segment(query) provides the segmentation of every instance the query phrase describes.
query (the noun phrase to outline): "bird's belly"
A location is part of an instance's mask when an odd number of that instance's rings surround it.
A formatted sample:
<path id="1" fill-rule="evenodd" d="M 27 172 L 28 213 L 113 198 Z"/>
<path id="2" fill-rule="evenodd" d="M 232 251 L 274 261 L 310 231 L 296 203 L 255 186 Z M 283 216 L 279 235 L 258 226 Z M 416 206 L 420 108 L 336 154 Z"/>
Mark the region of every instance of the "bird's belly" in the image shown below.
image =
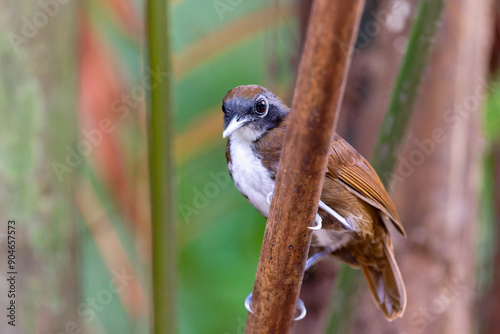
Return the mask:
<path id="1" fill-rule="evenodd" d="M 248 199 L 251 204 L 255 207 L 266 217 L 268 217 L 270 205 L 267 201 L 267 195 L 274 190 L 274 182 L 268 176 L 263 173 L 256 172 L 250 173 L 246 173 L 243 171 L 233 170 L 232 174 L 235 185 L 240 192 Z"/>
<path id="2" fill-rule="evenodd" d="M 255 189 L 246 189 L 245 191 L 241 190 L 240 190 L 248 199 L 251 204 L 260 211 L 262 215 L 263 215 L 267 218 L 269 214 L 270 205 L 267 202 L 267 195 L 264 193 Z M 268 194 L 271 190 L 267 192 Z"/>
<path id="3" fill-rule="evenodd" d="M 255 155 L 250 148 L 245 145 L 239 145 L 238 141 L 231 141 L 231 160 L 228 164 L 235 186 L 249 201 L 256 208 L 266 217 L 268 216 L 270 204 L 267 201 L 267 195 L 274 190 L 275 181 L 271 179 L 269 171 L 264 167 L 259 159 Z"/>
<path id="4" fill-rule="evenodd" d="M 355 234 L 349 231 L 339 231 L 331 230 L 321 229 L 313 232 L 313 246 L 322 247 L 327 247 L 334 251 L 344 246 L 350 242 L 354 238 Z"/>

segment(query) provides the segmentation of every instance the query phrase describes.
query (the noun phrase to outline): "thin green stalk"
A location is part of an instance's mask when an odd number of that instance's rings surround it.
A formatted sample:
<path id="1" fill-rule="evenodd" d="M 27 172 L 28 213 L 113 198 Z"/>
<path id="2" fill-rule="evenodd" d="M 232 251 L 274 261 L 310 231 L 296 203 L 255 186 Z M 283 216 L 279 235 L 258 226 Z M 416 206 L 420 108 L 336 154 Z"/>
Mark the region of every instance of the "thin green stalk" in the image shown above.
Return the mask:
<path id="1" fill-rule="evenodd" d="M 173 180 L 174 168 L 172 154 L 173 140 L 172 135 L 173 131 L 172 120 L 173 113 L 170 75 L 163 79 L 149 78 L 153 88 L 150 92 L 150 110 L 148 123 L 149 145 L 149 159 L 151 198 L 152 237 L 153 315 L 153 332 L 159 334 L 176 333 L 175 300 L 175 240 L 174 236 L 175 222 L 175 217 L 173 191 Z M 158 73 L 170 73 L 170 52 L 168 40 L 168 0 L 147 0 L 147 19 L 149 68 Z"/>
<path id="2" fill-rule="evenodd" d="M 415 104 L 422 78 L 426 68 L 432 48 L 435 35 L 439 27 L 444 6 L 444 0 L 420 0 L 417 15 L 413 23 L 407 49 L 398 73 L 388 109 L 383 120 L 377 142 L 371 160 L 372 165 L 379 175 L 387 189 L 398 155 L 400 146 L 404 138 Z M 325 333 L 346 333 L 352 322 L 358 302 L 363 281 L 361 273 L 343 265 L 338 275 L 337 284 L 331 304 L 331 317 Z"/>
<path id="3" fill-rule="evenodd" d="M 410 119 L 413 112 L 421 81 L 426 69 L 435 36 L 441 22 L 441 17 L 444 7 L 444 0 L 420 0 L 418 12 L 412 26 L 407 49 L 397 76 L 388 109 L 383 120 L 377 142 L 371 160 L 372 165 L 379 174 L 383 183 L 387 187 L 398 156 L 400 144 L 404 137 Z"/>

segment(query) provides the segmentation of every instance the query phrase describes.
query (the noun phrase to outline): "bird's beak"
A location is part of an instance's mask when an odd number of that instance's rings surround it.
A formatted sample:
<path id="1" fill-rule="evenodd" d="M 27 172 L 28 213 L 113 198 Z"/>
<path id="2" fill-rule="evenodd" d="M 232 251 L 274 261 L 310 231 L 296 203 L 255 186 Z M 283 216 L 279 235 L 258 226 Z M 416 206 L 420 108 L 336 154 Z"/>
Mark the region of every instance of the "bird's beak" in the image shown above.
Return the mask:
<path id="1" fill-rule="evenodd" d="M 244 119 L 239 120 L 237 116 L 235 116 L 230 122 L 224 130 L 223 133 L 223 138 L 225 138 L 229 136 L 235 131 L 241 127 L 246 123 L 246 120 Z"/>

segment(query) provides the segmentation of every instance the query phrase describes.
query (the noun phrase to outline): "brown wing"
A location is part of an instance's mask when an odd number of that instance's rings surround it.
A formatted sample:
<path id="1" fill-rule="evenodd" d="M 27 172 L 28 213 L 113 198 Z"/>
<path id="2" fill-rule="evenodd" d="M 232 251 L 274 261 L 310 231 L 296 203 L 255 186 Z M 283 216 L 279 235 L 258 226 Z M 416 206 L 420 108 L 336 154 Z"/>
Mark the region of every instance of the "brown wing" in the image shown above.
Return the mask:
<path id="1" fill-rule="evenodd" d="M 255 150 L 260 156 L 263 166 L 267 168 L 271 173 L 271 178 L 275 179 L 279 164 L 281 154 L 282 150 L 282 143 L 284 143 L 287 121 L 286 123 L 286 119 L 276 127 L 271 130 L 267 131 L 260 139 L 254 142 Z"/>
<path id="2" fill-rule="evenodd" d="M 368 203 L 381 211 L 389 218 L 400 233 L 406 236 L 398 214 L 394 205 L 377 174 L 366 160 L 351 146 L 343 139 L 339 136 L 335 135 L 330 154 L 329 156 L 327 176 L 339 179 L 346 187 L 349 191 Z"/>

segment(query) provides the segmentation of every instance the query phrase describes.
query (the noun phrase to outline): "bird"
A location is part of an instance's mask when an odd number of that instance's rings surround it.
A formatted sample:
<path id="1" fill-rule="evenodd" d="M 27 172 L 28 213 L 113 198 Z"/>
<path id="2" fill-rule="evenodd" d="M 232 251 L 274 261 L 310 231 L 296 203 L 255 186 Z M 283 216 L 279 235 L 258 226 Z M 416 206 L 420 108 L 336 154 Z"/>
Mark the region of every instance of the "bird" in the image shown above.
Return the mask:
<path id="1" fill-rule="evenodd" d="M 381 310 L 387 320 L 391 321 L 403 315 L 406 305 L 406 292 L 403 280 L 395 258 L 388 226 L 393 225 L 398 232 L 405 236 L 405 232 L 395 206 L 375 171 L 366 159 L 341 137 L 335 133 L 329 152 L 323 187 L 314 226 L 308 227 L 313 230 L 311 246 L 319 251 L 307 260 L 306 270 L 325 256 L 333 255 L 354 268 L 360 268 L 366 280 L 376 306 Z M 265 88 L 257 85 L 243 85 L 229 90 L 222 100 L 222 109 L 224 116 L 223 138 L 228 138 L 226 149 L 227 166 L 231 177 L 237 189 L 264 217 L 268 217 L 273 192 L 286 132 L 290 110 L 278 97 Z M 301 313 L 294 320 L 302 319 L 306 313 L 303 302 L 299 299 L 297 307 Z M 251 312 L 251 293 L 245 301 L 246 308 Z"/>

